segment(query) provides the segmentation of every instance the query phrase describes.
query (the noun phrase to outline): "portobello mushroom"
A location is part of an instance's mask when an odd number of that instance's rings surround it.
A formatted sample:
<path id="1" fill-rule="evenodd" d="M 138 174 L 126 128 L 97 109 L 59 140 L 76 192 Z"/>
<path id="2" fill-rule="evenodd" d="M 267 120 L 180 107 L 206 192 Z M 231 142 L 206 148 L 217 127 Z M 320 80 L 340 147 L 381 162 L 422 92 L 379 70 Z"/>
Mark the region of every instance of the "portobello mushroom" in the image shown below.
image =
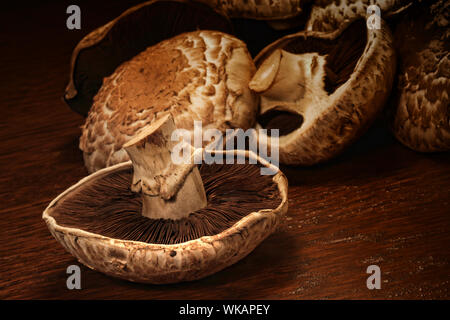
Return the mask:
<path id="1" fill-rule="evenodd" d="M 399 69 L 397 85 L 394 98 L 387 113 L 391 129 L 398 140 L 407 147 L 420 152 L 427 152 L 450 151 L 450 29 L 449 23 L 450 17 L 450 1 L 437 1 L 426 7 L 417 5 L 406 13 L 398 23 L 394 34 L 396 47 L 399 57 Z"/>
<path id="2" fill-rule="evenodd" d="M 170 138 L 175 126 L 172 116 L 168 115 L 155 122 L 132 139 L 126 146 L 132 160 L 99 171 L 83 179 L 53 200 L 43 213 L 43 217 L 50 231 L 57 241 L 83 264 L 93 269 L 115 277 L 137 282 L 161 284 L 200 279 L 219 271 L 242 259 L 275 230 L 287 209 L 287 179 L 278 169 L 252 152 L 242 150 L 214 151 L 226 157 L 236 157 L 248 160 L 243 164 L 203 164 L 198 168 L 194 163 L 176 164 L 170 160 L 173 143 Z M 262 167 L 271 169 L 274 175 L 261 175 Z M 193 149 L 192 156 L 197 152 L 204 152 L 200 149 Z"/>
<path id="3" fill-rule="evenodd" d="M 92 105 L 94 97 L 100 88 L 104 78 L 110 76 L 119 65 L 129 60 L 147 48 L 162 41 L 185 32 L 200 30 L 214 30 L 231 33 L 232 29 L 231 23 L 224 13 L 196 1 L 184 0 L 151 0 L 135 6 L 127 10 L 118 17 L 88 34 L 80 41 L 72 53 L 69 82 L 65 90 L 64 99 L 71 109 L 86 116 Z"/>
<path id="4" fill-rule="evenodd" d="M 80 148 L 83 152 L 85 164 L 89 173 L 130 159 L 122 146 L 141 130 L 162 116 L 172 113 L 177 128 L 193 130 L 195 121 L 202 121 L 203 129 L 212 128 L 224 131 L 229 128 L 239 128 L 246 129 L 253 126 L 256 117 L 257 97 L 247 86 L 255 71 L 255 67 L 245 43 L 230 35 L 215 31 L 197 31 L 181 34 L 150 47 L 117 68 L 112 75 L 104 79 L 102 87 L 94 98 L 94 102 L 82 130 L 80 141 Z"/>

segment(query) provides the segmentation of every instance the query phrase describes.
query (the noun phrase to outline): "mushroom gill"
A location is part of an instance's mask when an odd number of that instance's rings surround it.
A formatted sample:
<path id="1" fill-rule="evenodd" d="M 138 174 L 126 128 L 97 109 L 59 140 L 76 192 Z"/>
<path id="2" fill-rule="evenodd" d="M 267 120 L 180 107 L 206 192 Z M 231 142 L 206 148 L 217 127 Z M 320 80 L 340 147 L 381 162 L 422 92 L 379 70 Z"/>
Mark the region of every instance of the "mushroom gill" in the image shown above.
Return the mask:
<path id="1" fill-rule="evenodd" d="M 207 197 L 207 206 L 191 213 L 186 217 L 177 220 L 167 219 L 151 219 L 141 215 L 142 203 L 140 194 L 131 191 L 130 186 L 133 173 L 131 168 L 126 168 L 104 177 L 93 183 L 87 184 L 60 203 L 58 210 L 51 214 L 60 226 L 80 229 L 112 238 L 158 244 L 175 244 L 221 233 L 250 213 L 264 209 L 274 209 L 280 204 L 281 200 L 276 184 L 272 180 L 272 176 L 260 176 L 260 166 L 249 164 L 238 164 L 234 165 L 224 164 L 201 164 L 199 169 L 204 185 Z"/>

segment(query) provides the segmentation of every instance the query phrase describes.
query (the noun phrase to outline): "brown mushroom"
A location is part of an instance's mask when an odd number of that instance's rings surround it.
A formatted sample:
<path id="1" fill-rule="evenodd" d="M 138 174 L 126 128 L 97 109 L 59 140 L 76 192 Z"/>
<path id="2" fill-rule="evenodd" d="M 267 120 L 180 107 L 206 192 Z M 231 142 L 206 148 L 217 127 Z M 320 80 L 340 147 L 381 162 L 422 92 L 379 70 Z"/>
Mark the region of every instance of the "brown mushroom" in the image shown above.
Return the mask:
<path id="1" fill-rule="evenodd" d="M 179 165 L 167 160 L 172 146 L 169 138 L 175 127 L 171 116 L 166 116 L 147 128 L 126 145 L 132 161 L 105 168 L 83 179 L 53 200 L 43 213 L 43 218 L 53 236 L 82 263 L 91 268 L 112 276 L 132 281 L 159 284 L 200 279 L 221 270 L 245 257 L 262 241 L 274 231 L 287 208 L 287 179 L 277 168 L 250 152 L 242 150 L 226 151 L 215 151 L 223 155 L 247 158 L 246 164 L 203 164 L 199 167 L 188 163 Z M 273 169 L 274 175 L 260 175 L 261 167 Z"/>
<path id="2" fill-rule="evenodd" d="M 412 4 L 413 0 L 377 0 L 373 1 L 365 0 L 315 0 L 311 9 L 310 16 L 305 29 L 312 31 L 333 31 L 339 29 L 344 22 L 350 22 L 362 17 L 366 17 L 367 13 L 367 8 L 371 5 L 377 5 L 380 9 L 380 15 L 384 20 L 405 10 Z"/>
<path id="3" fill-rule="evenodd" d="M 246 18 L 262 20 L 268 20 L 285 19 L 294 17 L 301 13 L 303 4 L 311 1 L 309 0 L 250 0 L 246 1 L 238 0 L 198 0 L 212 7 L 224 12 L 229 16 L 233 18 Z"/>
<path id="4" fill-rule="evenodd" d="M 232 29 L 231 24 L 227 17 L 217 9 L 213 9 L 196 1 L 190 0 L 153 0 L 132 7 L 115 19 L 91 32 L 80 41 L 72 53 L 70 77 L 64 97 L 68 105 L 75 111 L 83 115 L 87 114 L 93 102 L 93 98 L 101 86 L 103 78 L 109 76 L 122 63 L 130 59 L 148 47 L 179 34 L 200 29 L 205 30 L 215 30 L 230 33 Z"/>
<path id="5" fill-rule="evenodd" d="M 231 35 L 214 31 L 197 31 L 179 35 L 152 46 L 117 68 L 112 75 L 106 78 L 96 97 L 82 130 L 79 148 L 83 151 L 85 164 L 90 172 L 128 160 L 128 155 L 121 147 L 139 131 L 160 117 L 168 113 L 173 115 L 177 128 L 193 130 L 195 120 L 202 121 L 203 128 L 213 128 L 224 131 L 228 128 L 241 128 L 246 129 L 253 126 L 257 109 L 257 97 L 247 86 L 256 69 L 245 44 Z"/>
<path id="6" fill-rule="evenodd" d="M 450 32 L 449 22 L 450 18 L 450 1 L 437 1 L 433 4 L 417 5 L 405 14 L 398 23 L 394 34 L 396 47 L 399 57 L 399 75 L 395 98 L 388 112 L 392 129 L 397 139 L 410 148 L 417 151 L 425 152 L 446 151 L 450 150 Z"/>
<path id="7" fill-rule="evenodd" d="M 265 48 L 255 59 L 258 69 L 250 83 L 250 88 L 260 95 L 260 111 L 257 128 L 280 129 L 279 148 L 280 162 L 285 164 L 302 165 L 311 165 L 330 159 L 341 152 L 364 132 L 382 109 L 389 95 L 395 71 L 395 57 L 392 36 L 386 24 L 382 21 L 380 29 L 368 29 L 364 18 L 344 25 L 342 28 L 332 33 L 309 31 L 301 32 L 284 37 Z"/>

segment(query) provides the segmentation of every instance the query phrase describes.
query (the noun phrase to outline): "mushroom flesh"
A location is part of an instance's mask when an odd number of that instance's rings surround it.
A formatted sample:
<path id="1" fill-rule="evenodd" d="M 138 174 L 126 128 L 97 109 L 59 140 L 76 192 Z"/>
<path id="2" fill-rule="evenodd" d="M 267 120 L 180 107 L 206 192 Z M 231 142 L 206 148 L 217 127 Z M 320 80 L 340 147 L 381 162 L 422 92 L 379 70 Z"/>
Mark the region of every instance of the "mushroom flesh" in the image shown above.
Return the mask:
<path id="1" fill-rule="evenodd" d="M 80 41 L 72 53 L 69 83 L 66 88 L 64 99 L 69 106 L 75 111 L 86 116 L 93 103 L 93 99 L 100 88 L 104 78 L 110 76 L 119 65 L 129 60 L 148 47 L 182 33 L 198 30 L 214 30 L 231 33 L 232 29 L 231 23 L 227 17 L 220 11 L 193 0 L 152 0 L 137 5 L 127 10 L 118 17 L 88 34 Z"/>

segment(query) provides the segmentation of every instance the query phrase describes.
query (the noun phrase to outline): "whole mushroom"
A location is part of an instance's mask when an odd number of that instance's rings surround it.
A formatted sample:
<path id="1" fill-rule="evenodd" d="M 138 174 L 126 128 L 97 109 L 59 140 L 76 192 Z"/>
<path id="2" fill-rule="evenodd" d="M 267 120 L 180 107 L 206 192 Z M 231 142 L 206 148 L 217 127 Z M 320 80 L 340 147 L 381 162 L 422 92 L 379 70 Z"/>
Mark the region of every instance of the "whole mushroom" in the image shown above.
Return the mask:
<path id="1" fill-rule="evenodd" d="M 250 88 L 260 96 L 260 111 L 257 128 L 280 129 L 279 146 L 280 163 L 295 165 L 311 165 L 331 159 L 340 153 L 365 131 L 383 108 L 389 95 L 393 81 L 396 63 L 391 32 L 383 20 L 380 29 L 366 29 L 366 21 L 362 19 L 344 25 L 341 29 L 331 33 L 308 31 L 301 32 L 284 37 L 265 48 L 254 60 L 258 69 L 250 83 Z"/>
<path id="2" fill-rule="evenodd" d="M 128 154 L 121 147 L 141 130 L 162 116 L 172 113 L 177 128 L 193 130 L 195 121 L 201 121 L 204 129 L 212 128 L 224 131 L 229 128 L 239 128 L 246 129 L 253 126 L 257 108 L 257 97 L 247 86 L 256 69 L 245 44 L 233 36 L 218 31 L 196 31 L 181 34 L 150 47 L 117 68 L 112 75 L 104 79 L 102 87 L 97 94 L 82 130 L 80 141 L 80 148 L 83 152 L 85 164 L 89 172 L 129 160 Z"/>
<path id="3" fill-rule="evenodd" d="M 405 145 L 414 150 L 424 152 L 450 151 L 450 29 L 449 23 L 450 17 L 450 1 L 438 1 L 426 7 L 417 5 L 404 16 L 399 21 L 394 34 L 396 47 L 399 57 L 399 69 L 398 82 L 394 98 L 388 111 L 388 115 L 392 130 L 397 139 Z"/>
<path id="4" fill-rule="evenodd" d="M 202 164 L 199 169 L 192 163 L 177 164 L 170 160 L 174 142 L 170 140 L 175 127 L 172 117 L 168 115 L 155 122 L 132 139 L 125 147 L 133 161 L 105 168 L 83 179 L 53 200 L 43 213 L 43 218 L 53 236 L 82 263 L 91 268 L 112 276 L 132 281 L 161 284 L 200 279 L 225 268 L 245 257 L 260 243 L 274 231 L 287 210 L 287 179 L 278 169 L 251 152 L 242 150 L 226 151 L 214 151 L 225 157 L 239 157 L 246 160 L 246 164 Z M 261 168 L 269 168 L 275 175 L 261 175 Z M 192 157 L 203 150 L 192 149 Z"/>
<path id="5" fill-rule="evenodd" d="M 301 13 L 303 4 L 310 2 L 310 0 L 249 0 L 245 1 L 239 0 L 198 0 L 212 7 L 224 12 L 229 16 L 233 18 L 246 18 L 262 20 L 268 20 L 285 19 L 294 17 Z"/>
<path id="6" fill-rule="evenodd" d="M 411 0 L 329 0 L 317 0 L 314 1 L 306 27 L 307 30 L 322 31 L 333 31 L 339 29 L 342 24 L 346 22 L 351 22 L 367 15 L 367 9 L 372 5 L 376 5 L 380 10 L 380 17 L 385 20 L 391 16 L 393 16 L 407 9 L 414 2 Z"/>

